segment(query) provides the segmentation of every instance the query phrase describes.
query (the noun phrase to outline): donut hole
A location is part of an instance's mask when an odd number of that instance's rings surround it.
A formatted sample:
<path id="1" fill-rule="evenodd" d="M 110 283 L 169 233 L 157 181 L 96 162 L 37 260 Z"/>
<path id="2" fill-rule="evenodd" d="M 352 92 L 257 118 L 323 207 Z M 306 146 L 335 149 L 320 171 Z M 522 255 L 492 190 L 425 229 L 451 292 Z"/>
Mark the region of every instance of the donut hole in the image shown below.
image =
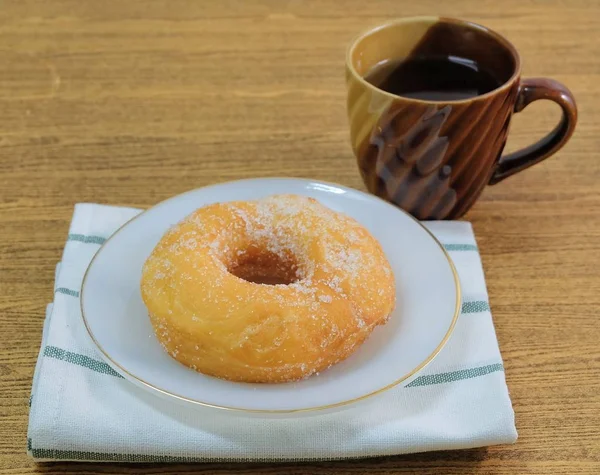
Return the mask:
<path id="1" fill-rule="evenodd" d="M 300 280 L 299 269 L 298 262 L 292 254 L 279 255 L 267 250 L 256 247 L 252 247 L 239 252 L 228 264 L 227 267 L 229 272 L 237 277 L 252 283 L 271 285 L 288 285 Z"/>

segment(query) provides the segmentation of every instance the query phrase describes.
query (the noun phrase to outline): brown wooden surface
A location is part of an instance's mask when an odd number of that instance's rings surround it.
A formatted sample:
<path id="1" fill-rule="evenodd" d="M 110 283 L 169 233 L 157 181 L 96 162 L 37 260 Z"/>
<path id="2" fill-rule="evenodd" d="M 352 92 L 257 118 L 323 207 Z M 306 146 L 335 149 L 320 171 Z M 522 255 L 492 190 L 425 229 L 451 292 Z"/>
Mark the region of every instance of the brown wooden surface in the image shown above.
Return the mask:
<path id="1" fill-rule="evenodd" d="M 287 1 L 257 2 L 44 1 L 4 0 L 0 5 L 0 473 L 163 473 L 184 472 L 225 473 L 229 471 L 281 473 L 568 474 L 600 474 L 600 1 L 479 0 L 475 1 Z M 147 465 L 35 464 L 26 457 L 27 404 L 46 305 L 52 298 L 53 269 L 60 257 L 74 203 L 86 201 L 144 207 L 191 188 L 242 177 L 293 176 L 330 180 L 363 189 L 349 146 L 343 71 L 345 48 L 355 33 L 392 16 L 434 14 L 463 17 L 484 23 L 508 36 L 522 53 L 525 76 L 550 76 L 565 82 L 575 94 L 580 108 L 580 124 L 570 144 L 550 160 L 487 190 L 467 218 L 474 224 L 485 266 L 493 312 L 520 435 L 517 445 L 336 463 L 269 465 Z M 527 145 L 554 126 L 559 114 L 555 105 L 536 103 L 514 120 L 508 149 Z"/>

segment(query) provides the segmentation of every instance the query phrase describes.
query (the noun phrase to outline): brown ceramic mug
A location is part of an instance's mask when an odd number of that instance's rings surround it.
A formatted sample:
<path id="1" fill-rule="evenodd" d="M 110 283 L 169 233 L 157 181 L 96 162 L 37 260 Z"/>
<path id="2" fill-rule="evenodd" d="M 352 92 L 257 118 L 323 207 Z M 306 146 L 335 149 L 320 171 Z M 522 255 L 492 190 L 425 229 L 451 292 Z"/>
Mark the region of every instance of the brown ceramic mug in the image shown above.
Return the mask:
<path id="1" fill-rule="evenodd" d="M 502 36 L 482 26 L 460 20 L 432 17 L 417 17 L 397 20 L 377 27 L 358 37 L 349 48 L 346 61 L 347 103 L 352 145 L 364 181 L 369 191 L 397 205 L 420 219 L 453 219 L 462 216 L 474 203 L 487 184 L 494 184 L 550 156 L 563 146 L 573 133 L 577 118 L 577 108 L 571 92 L 556 80 L 539 78 L 521 79 L 520 58 L 514 46 Z M 487 93 L 460 100 L 424 100 L 396 95 L 376 87 L 364 78 L 375 66 L 385 61 L 434 55 L 466 58 L 484 67 L 497 78 L 499 86 Z M 506 140 L 512 115 L 538 99 L 548 99 L 560 105 L 563 114 L 559 125 L 544 138 L 527 148 L 501 157 Z"/>

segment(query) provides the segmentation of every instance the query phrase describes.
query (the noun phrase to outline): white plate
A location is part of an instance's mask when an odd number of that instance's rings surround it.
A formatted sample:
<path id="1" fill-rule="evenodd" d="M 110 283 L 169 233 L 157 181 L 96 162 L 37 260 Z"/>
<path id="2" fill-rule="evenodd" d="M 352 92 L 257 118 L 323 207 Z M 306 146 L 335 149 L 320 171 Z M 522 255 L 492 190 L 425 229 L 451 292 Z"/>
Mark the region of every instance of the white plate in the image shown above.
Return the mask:
<path id="1" fill-rule="evenodd" d="M 437 355 L 450 336 L 458 317 L 461 303 L 459 282 L 452 262 L 440 243 L 417 221 L 409 215 L 374 196 L 338 185 L 299 179 L 252 179 L 215 185 L 188 192 L 165 201 L 134 218 L 107 240 L 92 260 L 83 281 L 81 295 L 82 313 L 87 330 L 109 364 L 130 381 L 165 396 L 197 405 L 253 413 L 276 414 L 325 410 L 358 402 L 399 384 L 406 384 Z M 371 336 L 351 357 L 330 369 L 301 382 L 280 384 L 258 384 L 234 383 L 199 374 L 168 356 L 155 337 L 139 290 L 142 265 L 166 230 L 197 208 L 210 203 L 237 200 L 249 200 L 280 193 L 291 193 L 314 197 L 326 206 L 354 217 L 379 240 L 394 270 L 397 289 L 397 307 L 388 324 L 376 329 Z"/>

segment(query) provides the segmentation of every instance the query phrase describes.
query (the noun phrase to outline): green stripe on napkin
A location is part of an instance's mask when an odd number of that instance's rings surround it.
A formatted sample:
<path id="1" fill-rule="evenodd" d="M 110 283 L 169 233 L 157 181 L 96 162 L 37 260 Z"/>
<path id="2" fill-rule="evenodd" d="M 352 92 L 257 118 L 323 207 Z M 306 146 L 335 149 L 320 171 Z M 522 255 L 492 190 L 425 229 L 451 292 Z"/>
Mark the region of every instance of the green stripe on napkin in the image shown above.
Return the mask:
<path id="1" fill-rule="evenodd" d="M 79 297 L 79 291 L 74 290 L 62 287 L 59 287 L 54 291 L 60 293 L 74 297 Z"/>
<path id="2" fill-rule="evenodd" d="M 445 383 L 482 376 L 497 371 L 503 371 L 503 364 L 492 364 L 486 366 L 471 368 L 452 372 L 421 376 L 417 378 L 405 387 L 413 387 Z M 81 354 L 75 353 L 53 346 L 47 346 L 44 350 L 44 356 L 53 358 L 84 367 L 97 372 L 110 375 L 115 377 L 122 378 L 122 376 L 111 368 L 108 364 Z"/>
<path id="3" fill-rule="evenodd" d="M 487 301 L 466 301 L 468 302 L 463 302 L 462 309 L 463 314 L 471 313 L 475 313 L 487 311 L 491 311 L 489 305 Z"/>
<path id="4" fill-rule="evenodd" d="M 88 235 L 72 233 L 68 235 L 67 241 L 76 241 L 88 244 L 103 244 L 107 238 L 101 236 L 95 235 Z M 472 244 L 450 243 L 442 245 L 448 251 L 478 251 L 477 245 Z"/>
<path id="5" fill-rule="evenodd" d="M 106 240 L 106 238 L 99 236 L 93 235 L 73 234 L 69 234 L 67 240 L 68 241 L 76 241 L 91 244 L 103 244 Z"/>
<path id="6" fill-rule="evenodd" d="M 40 448 L 30 448 L 29 451 L 34 458 L 39 459 L 112 462 L 164 463 L 205 463 L 209 462 L 216 463 L 247 462 L 270 463 L 293 462 L 328 461 L 348 460 L 365 458 L 367 456 L 363 455 L 336 457 L 288 457 L 282 458 L 254 457 L 235 457 L 231 458 L 221 457 L 215 457 L 173 456 L 157 454 L 110 453 L 92 452 L 69 450 L 48 449 Z M 28 447 L 31 447 L 31 440 L 28 438 Z"/>
<path id="7" fill-rule="evenodd" d="M 156 463 L 197 462 L 208 461 L 202 458 L 182 457 L 161 455 L 145 454 L 100 453 L 80 451 L 37 448 L 30 448 L 29 450 L 34 458 L 61 460 L 75 460 L 98 461 Z M 28 444 L 32 443 L 29 439 Z"/>
<path id="8" fill-rule="evenodd" d="M 499 363 L 484 366 L 466 369 L 457 371 L 421 376 L 417 378 L 407 385 L 406 387 L 414 387 L 423 386 L 446 383 L 461 380 L 474 378 L 486 375 L 495 372 L 504 370 L 503 365 Z"/>
<path id="9" fill-rule="evenodd" d="M 60 360 L 87 368 L 100 373 L 106 374 L 120 378 L 122 378 L 122 376 L 111 368 L 108 364 L 81 354 L 75 353 L 53 346 L 45 346 L 43 354 L 44 356 Z"/>
<path id="10" fill-rule="evenodd" d="M 478 251 L 478 247 L 476 245 L 468 244 L 443 244 L 444 248 L 448 251 Z"/>

